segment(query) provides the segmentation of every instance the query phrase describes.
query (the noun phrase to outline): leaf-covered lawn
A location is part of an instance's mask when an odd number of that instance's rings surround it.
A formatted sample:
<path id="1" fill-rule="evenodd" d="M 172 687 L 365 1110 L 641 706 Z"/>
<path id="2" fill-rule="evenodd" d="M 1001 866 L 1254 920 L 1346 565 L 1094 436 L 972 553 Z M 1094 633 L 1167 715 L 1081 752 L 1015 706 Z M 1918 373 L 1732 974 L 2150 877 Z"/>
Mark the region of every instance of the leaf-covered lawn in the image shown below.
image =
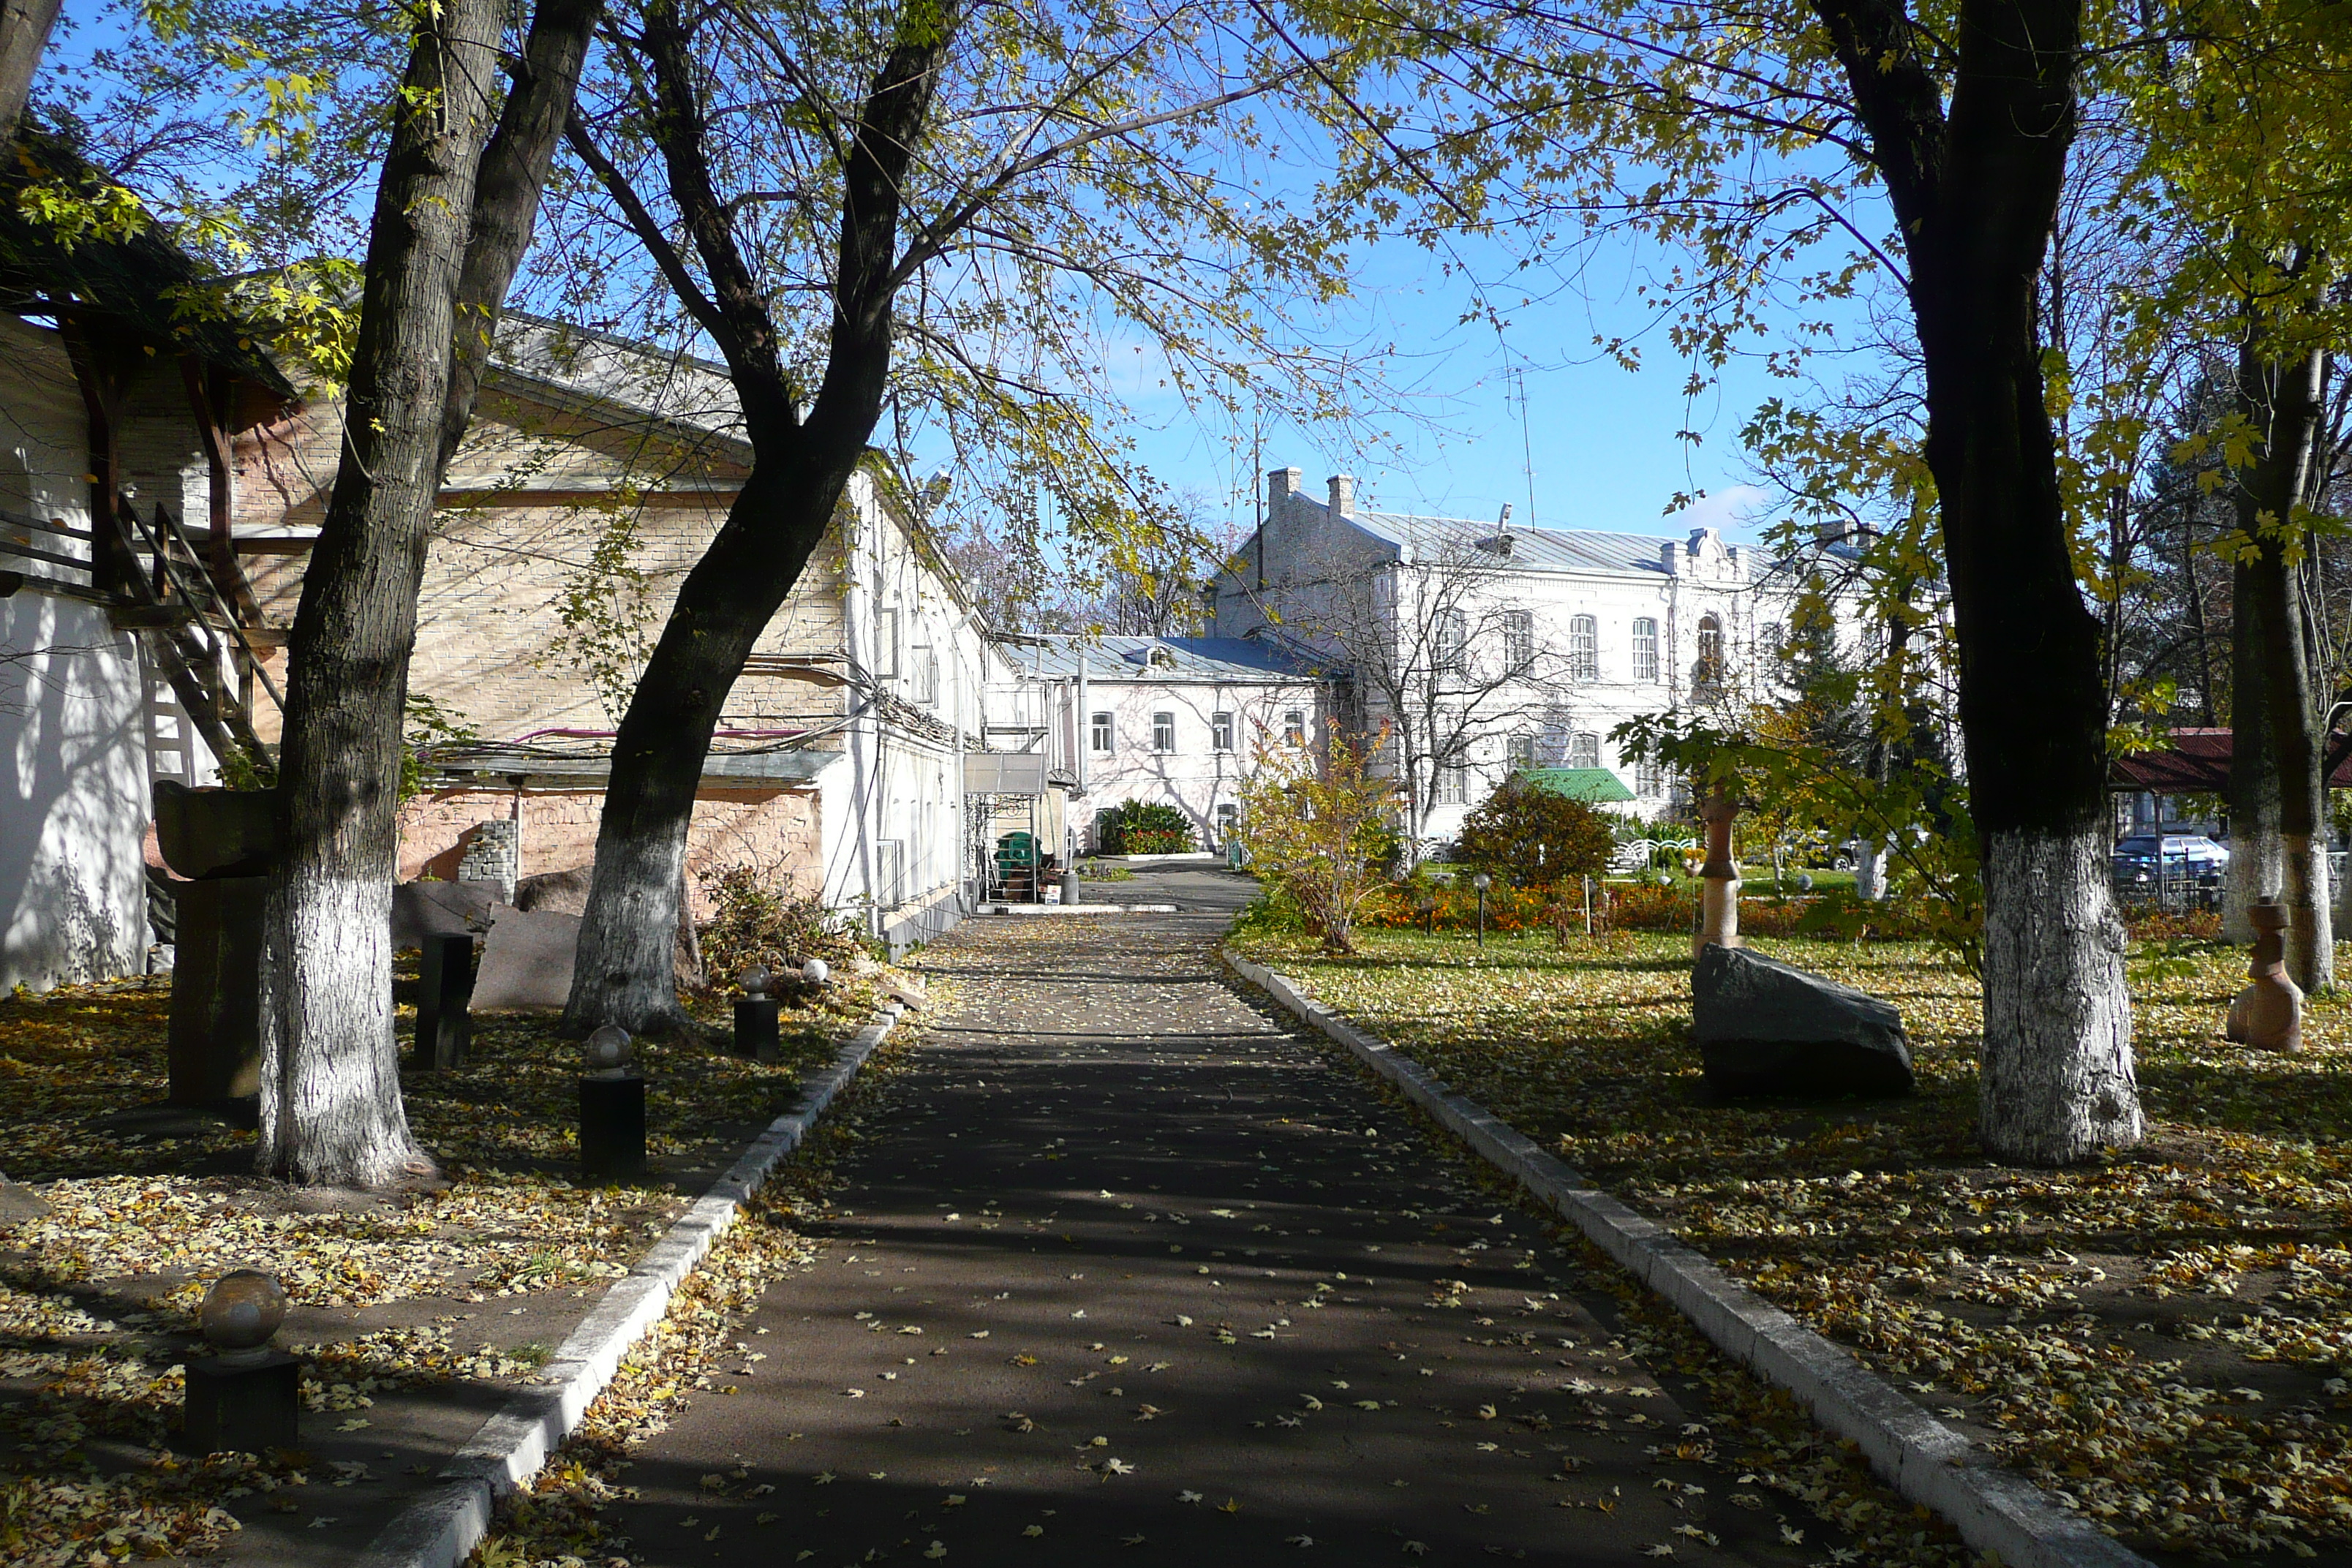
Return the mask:
<path id="1" fill-rule="evenodd" d="M 783 1061 L 763 1066 L 702 1043 L 640 1042 L 639 1064 L 650 1079 L 648 1142 L 656 1173 L 646 1185 L 590 1187 L 576 1179 L 578 1048 L 541 1019 L 512 1016 L 478 1020 L 467 1065 L 448 1074 L 404 1072 L 404 1100 L 419 1141 L 442 1162 L 446 1188 L 357 1203 L 310 1196 L 251 1174 L 254 1135 L 209 1120 L 163 1121 L 120 1114 L 165 1100 L 169 979 L 126 981 L 0 999 L 0 1173 L 37 1188 L 48 1213 L 0 1230 L 0 1562 L 77 1565 L 99 1552 L 163 1555 L 209 1552 L 236 1529 L 236 1500 L 300 1484 L 299 1464 L 231 1457 L 191 1462 L 170 1457 L 197 1304 L 210 1280 L 236 1267 L 264 1267 L 279 1275 L 297 1306 L 339 1309 L 415 1301 L 414 1323 L 297 1348 L 314 1361 L 305 1399 L 313 1411 L 353 1413 L 386 1389 L 527 1375 L 532 1358 L 480 1340 L 482 1328 L 446 1310 L 451 1302 L 595 1286 L 625 1273 L 709 1175 L 730 1163 L 750 1135 L 793 1103 L 801 1074 L 829 1060 L 840 1037 L 871 1016 L 877 993 L 856 980 L 785 1015 Z"/>
<path id="2" fill-rule="evenodd" d="M 1911 1036 L 1921 1093 L 1905 1101 L 1711 1104 L 1703 1093 L 1698 1054 L 1688 1039 L 1688 938 L 1633 934 L 1555 944 L 1372 931 L 1355 958 L 1329 959 L 1303 940 L 1257 939 L 1243 944 L 1614 1190 L 1644 1205 L 1769 1297 L 1859 1351 L 1937 1411 L 2144 1550 L 2290 1559 L 2352 1542 L 2352 1026 L 2340 999 L 2310 1005 L 2303 1055 L 2257 1053 L 2221 1039 L 2227 1000 L 2244 981 L 2244 952 L 2201 942 L 2134 953 L 2137 1053 L 2150 1135 L 2142 1148 L 2065 1172 L 2003 1168 L 1983 1158 L 1973 1140 L 1979 990 L 1966 971 L 1923 945 L 1767 940 L 1758 949 L 1895 1001 Z"/>

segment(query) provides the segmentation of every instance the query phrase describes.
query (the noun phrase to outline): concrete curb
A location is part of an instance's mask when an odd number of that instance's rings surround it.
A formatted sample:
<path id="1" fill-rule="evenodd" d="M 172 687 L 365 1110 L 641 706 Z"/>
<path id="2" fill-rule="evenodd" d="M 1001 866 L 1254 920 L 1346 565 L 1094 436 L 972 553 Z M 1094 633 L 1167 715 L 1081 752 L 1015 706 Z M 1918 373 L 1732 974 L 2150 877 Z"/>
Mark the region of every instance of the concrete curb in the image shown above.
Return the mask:
<path id="1" fill-rule="evenodd" d="M 980 906 L 979 913 L 999 916 L 1075 916 L 1141 913 L 1177 913 L 1177 906 L 1171 903 L 1129 904 L 1080 903 L 1073 905 L 992 902 Z"/>
<path id="2" fill-rule="evenodd" d="M 1929 1415 L 1851 1354 L 1734 1279 L 1659 1225 L 1590 1183 L 1480 1105 L 1451 1091 L 1426 1068 L 1306 995 L 1294 982 L 1225 948 L 1220 952 L 1232 971 L 1391 1081 L 1493 1164 L 1511 1175 L 1685 1315 L 1725 1353 L 1802 1401 L 1825 1428 L 1857 1444 L 1874 1468 L 1902 1496 L 1947 1518 L 1972 1549 L 1999 1552 L 2003 1568 L 2153 1568 L 2151 1563 L 2046 1496 L 2028 1479 L 1990 1462 L 1966 1437 Z"/>
<path id="3" fill-rule="evenodd" d="M 904 1008 L 892 1003 L 845 1044 L 831 1066 L 810 1081 L 798 1107 L 776 1120 L 669 1229 L 632 1271 L 607 1290 L 543 1368 L 539 1384 L 515 1393 L 439 1472 L 433 1488 L 383 1529 L 358 1560 L 362 1568 L 457 1568 L 488 1531 L 496 1500 L 534 1476 L 614 1375 L 630 1347 L 661 1319 L 674 1292 L 784 1157 L 791 1152 L 893 1029 Z"/>

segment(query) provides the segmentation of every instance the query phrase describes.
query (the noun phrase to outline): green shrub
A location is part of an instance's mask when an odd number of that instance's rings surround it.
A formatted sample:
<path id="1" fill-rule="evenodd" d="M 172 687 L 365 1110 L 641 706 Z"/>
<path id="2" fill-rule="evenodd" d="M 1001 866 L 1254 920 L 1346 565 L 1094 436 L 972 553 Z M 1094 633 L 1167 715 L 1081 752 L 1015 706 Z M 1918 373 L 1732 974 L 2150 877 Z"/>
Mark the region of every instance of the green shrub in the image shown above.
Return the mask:
<path id="1" fill-rule="evenodd" d="M 1165 804 L 1129 801 L 1104 812 L 1097 817 L 1097 832 L 1102 852 L 1112 854 L 1155 854 L 1183 853 L 1194 847 L 1192 826 L 1181 809 Z"/>
<path id="2" fill-rule="evenodd" d="M 1516 774 L 1507 780 L 1465 818 L 1457 841 L 1459 857 L 1524 889 L 1603 872 L 1612 848 L 1612 833 L 1601 812 Z"/>

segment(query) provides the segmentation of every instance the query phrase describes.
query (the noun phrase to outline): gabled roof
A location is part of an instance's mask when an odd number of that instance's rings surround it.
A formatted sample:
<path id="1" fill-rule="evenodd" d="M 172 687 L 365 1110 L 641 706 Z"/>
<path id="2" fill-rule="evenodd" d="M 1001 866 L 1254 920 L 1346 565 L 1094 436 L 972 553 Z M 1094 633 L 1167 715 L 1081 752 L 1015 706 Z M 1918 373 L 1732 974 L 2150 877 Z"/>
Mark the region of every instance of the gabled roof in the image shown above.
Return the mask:
<path id="1" fill-rule="evenodd" d="M 726 367 L 688 353 L 542 318 L 510 309 L 502 312 L 492 363 L 499 377 L 573 407 L 619 408 L 646 421 L 667 425 L 682 434 L 714 441 L 740 460 L 749 462 L 751 453 L 744 431 L 740 400 Z"/>
<path id="2" fill-rule="evenodd" d="M 1308 680 L 1321 668 L 1297 653 L 1256 640 L 1235 637 L 1175 637 L 1106 634 L 1048 636 L 1008 650 L 1007 660 L 1022 672 L 1041 674 L 1050 679 L 1075 677 L 1082 657 L 1090 679 L 1178 683 L 1228 681 Z"/>

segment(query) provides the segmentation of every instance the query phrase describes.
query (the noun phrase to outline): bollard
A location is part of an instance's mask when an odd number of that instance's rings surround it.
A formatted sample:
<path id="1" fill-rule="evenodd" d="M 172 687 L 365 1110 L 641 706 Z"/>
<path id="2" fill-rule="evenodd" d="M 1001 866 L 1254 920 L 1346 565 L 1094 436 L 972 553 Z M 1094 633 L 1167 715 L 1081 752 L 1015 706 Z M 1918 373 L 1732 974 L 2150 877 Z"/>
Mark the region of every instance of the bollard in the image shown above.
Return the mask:
<path id="1" fill-rule="evenodd" d="M 592 1032 L 585 1044 L 590 1070 L 579 1079 L 581 1163 L 585 1175 L 615 1180 L 642 1180 L 646 1167 L 646 1081 L 631 1068 L 630 1036 L 616 1026 L 605 1025 Z"/>
<path id="2" fill-rule="evenodd" d="M 274 1276 L 242 1268 L 220 1278 L 207 1293 L 199 1312 L 200 1326 L 216 1354 L 189 1360 L 184 1366 L 183 1431 L 189 1450 L 200 1455 L 230 1450 L 259 1454 L 299 1447 L 300 1360 L 268 1345 L 286 1313 L 286 1292 Z"/>
<path id="3" fill-rule="evenodd" d="M 470 932 L 456 933 L 429 933 L 423 937 L 420 988 L 412 1063 L 419 1071 L 450 1070 L 461 1064 L 470 1041 L 470 1003 L 475 975 L 474 938 Z"/>
<path id="4" fill-rule="evenodd" d="M 734 1001 L 734 1026 L 737 1051 L 750 1054 L 761 1063 L 773 1063 L 781 1058 L 780 1003 L 776 998 L 762 996 L 742 996 Z"/>

